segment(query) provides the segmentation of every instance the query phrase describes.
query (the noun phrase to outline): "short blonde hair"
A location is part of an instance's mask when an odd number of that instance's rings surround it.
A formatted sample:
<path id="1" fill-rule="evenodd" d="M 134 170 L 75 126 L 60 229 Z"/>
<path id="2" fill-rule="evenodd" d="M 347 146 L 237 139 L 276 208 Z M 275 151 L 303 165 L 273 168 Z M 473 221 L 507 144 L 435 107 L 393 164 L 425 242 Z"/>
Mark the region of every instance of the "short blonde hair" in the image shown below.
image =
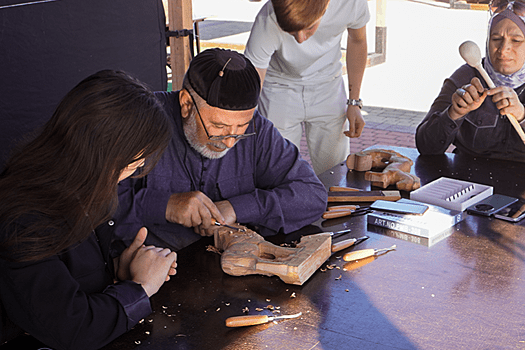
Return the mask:
<path id="1" fill-rule="evenodd" d="M 324 14 L 330 0 L 271 0 L 277 19 L 279 25 L 284 32 L 293 32 L 302 30 L 313 24 L 317 20 Z"/>

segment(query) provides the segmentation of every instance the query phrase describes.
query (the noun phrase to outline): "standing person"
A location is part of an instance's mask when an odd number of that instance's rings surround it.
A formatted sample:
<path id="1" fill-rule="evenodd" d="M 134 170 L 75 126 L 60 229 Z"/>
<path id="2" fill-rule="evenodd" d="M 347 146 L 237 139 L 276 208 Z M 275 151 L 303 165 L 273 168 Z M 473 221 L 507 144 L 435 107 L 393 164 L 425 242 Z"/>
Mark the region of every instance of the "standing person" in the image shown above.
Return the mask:
<path id="1" fill-rule="evenodd" d="M 277 131 L 270 121 L 260 115 L 256 110 L 261 83 L 256 69 L 243 55 L 233 51 L 220 49 L 210 49 L 202 52 L 192 60 L 183 80 L 183 88 L 179 91 L 156 93 L 169 115 L 173 134 L 169 147 L 153 170 L 143 179 L 128 179 L 119 186 L 119 211 L 115 217 L 117 232 L 125 244 L 131 239 L 125 235 L 145 225 L 150 231 L 149 242 L 178 250 L 205 236 L 212 235 L 217 228 L 213 223 L 230 224 L 237 222 L 256 226 L 259 233 L 268 234 L 279 232 L 289 233 L 310 224 L 321 217 L 327 206 L 327 191 L 306 161 L 302 159 L 297 148 Z"/>
<path id="2" fill-rule="evenodd" d="M 114 261 L 109 258 L 112 228 L 111 216 L 117 205 L 117 183 L 132 174 L 147 161 L 147 168 L 151 169 L 166 147 L 170 137 L 168 120 L 161 105 L 152 92 L 141 83 L 122 72 L 102 71 L 83 80 L 65 96 L 39 135 L 10 159 L 0 177 L 0 299 L 10 320 L 26 332 L 53 349 L 98 349 L 132 328 L 152 311 L 149 299 L 171 275 L 175 274 L 176 254 L 170 250 L 142 245 L 148 232 L 141 228 L 130 246 Z"/>
<path id="3" fill-rule="evenodd" d="M 508 119 L 513 115 L 523 128 L 525 120 L 525 26 L 525 4 L 518 1 L 497 0 L 492 3 L 492 14 L 489 24 L 486 55 L 482 62 L 485 69 L 497 87 L 489 90 L 484 80 L 476 69 L 466 64 L 460 67 L 445 81 L 441 90 L 426 116 L 417 128 L 416 135 L 416 144 L 420 154 L 443 154 L 452 143 L 456 146 L 454 152 L 489 158 L 495 158 L 525 161 L 525 145 Z"/>
<path id="4" fill-rule="evenodd" d="M 367 0 L 271 0 L 266 3 L 257 15 L 247 43 L 245 53 L 257 69 L 263 82 L 259 105 L 261 114 L 271 120 L 284 137 L 290 140 L 299 148 L 303 122 L 309 151 L 315 173 L 319 174 L 343 161 L 350 152 L 349 141 L 344 135 L 352 138 L 360 136 L 365 123 L 361 113 L 362 103 L 359 95 L 367 57 L 366 24 L 370 18 Z M 346 66 L 348 74 L 349 100 L 347 100 L 342 76 L 341 51 L 341 39 L 345 30 L 349 31 L 346 52 Z M 346 119 L 349 123 L 349 130 L 344 132 Z"/>

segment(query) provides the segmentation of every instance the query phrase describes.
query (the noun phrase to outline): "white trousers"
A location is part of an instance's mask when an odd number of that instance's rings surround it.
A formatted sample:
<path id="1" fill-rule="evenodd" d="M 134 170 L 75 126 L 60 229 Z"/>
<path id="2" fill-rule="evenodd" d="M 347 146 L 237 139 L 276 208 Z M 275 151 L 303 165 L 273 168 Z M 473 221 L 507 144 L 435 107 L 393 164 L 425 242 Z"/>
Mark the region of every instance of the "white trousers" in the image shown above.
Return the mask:
<path id="1" fill-rule="evenodd" d="M 264 82 L 259 101 L 259 111 L 273 123 L 283 136 L 291 141 L 299 148 L 302 135 L 302 123 L 304 123 L 307 143 L 310 156 L 315 173 L 319 174 L 344 161 L 350 152 L 350 140 L 342 132 L 348 129 L 346 119 L 346 95 L 343 78 L 339 76 L 328 82 L 312 86 L 303 86 Z"/>

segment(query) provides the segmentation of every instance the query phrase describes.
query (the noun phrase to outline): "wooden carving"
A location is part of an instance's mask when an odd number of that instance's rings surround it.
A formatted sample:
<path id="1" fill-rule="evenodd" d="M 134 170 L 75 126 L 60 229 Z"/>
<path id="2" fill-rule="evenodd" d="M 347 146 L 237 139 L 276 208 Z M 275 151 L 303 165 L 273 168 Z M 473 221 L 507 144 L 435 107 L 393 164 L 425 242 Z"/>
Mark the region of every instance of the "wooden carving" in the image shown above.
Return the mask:
<path id="1" fill-rule="evenodd" d="M 410 173 L 410 169 L 413 164 L 412 160 L 392 150 L 376 149 L 362 151 L 349 155 L 346 162 L 347 166 L 350 170 L 365 171 L 365 180 L 372 182 L 372 185 L 384 188 L 394 184 L 400 190 L 404 190 L 409 191 L 414 190 L 420 187 L 420 179 L 416 176 Z M 369 171 L 373 168 L 383 169 L 382 172 Z"/>
<path id="2" fill-rule="evenodd" d="M 219 228 L 215 235 L 215 247 L 223 252 L 221 258 L 221 265 L 224 272 L 231 275 L 240 276 L 254 274 L 259 274 L 271 276 L 275 275 L 281 278 L 285 283 L 301 285 L 332 255 L 331 244 L 331 237 L 329 233 L 324 233 L 306 236 L 293 248 L 278 246 L 266 241 L 257 233 L 242 226 L 238 226 L 245 229 L 245 233 L 224 227 Z"/>

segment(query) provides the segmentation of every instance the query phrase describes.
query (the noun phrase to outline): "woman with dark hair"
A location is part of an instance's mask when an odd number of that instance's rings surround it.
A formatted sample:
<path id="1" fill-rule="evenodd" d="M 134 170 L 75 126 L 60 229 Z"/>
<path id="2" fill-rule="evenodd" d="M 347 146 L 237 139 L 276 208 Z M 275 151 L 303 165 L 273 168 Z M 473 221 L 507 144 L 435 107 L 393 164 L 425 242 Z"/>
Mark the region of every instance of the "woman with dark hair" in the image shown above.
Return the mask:
<path id="1" fill-rule="evenodd" d="M 167 249 L 143 245 L 147 233 L 145 227 L 139 231 L 134 241 L 118 258 L 111 261 L 109 251 L 113 223 L 110 219 L 117 206 L 117 187 L 119 181 L 131 175 L 147 161 L 145 173 L 152 168 L 166 147 L 171 136 L 168 118 L 154 94 L 143 84 L 122 72 L 102 71 L 85 79 L 66 95 L 39 135 L 10 159 L 0 177 L 0 294 L 0 298 L 9 318 L 22 329 L 47 345 L 57 349 L 97 349 L 129 330 L 141 319 L 151 313 L 149 298 L 176 272 L 176 254 Z"/>

